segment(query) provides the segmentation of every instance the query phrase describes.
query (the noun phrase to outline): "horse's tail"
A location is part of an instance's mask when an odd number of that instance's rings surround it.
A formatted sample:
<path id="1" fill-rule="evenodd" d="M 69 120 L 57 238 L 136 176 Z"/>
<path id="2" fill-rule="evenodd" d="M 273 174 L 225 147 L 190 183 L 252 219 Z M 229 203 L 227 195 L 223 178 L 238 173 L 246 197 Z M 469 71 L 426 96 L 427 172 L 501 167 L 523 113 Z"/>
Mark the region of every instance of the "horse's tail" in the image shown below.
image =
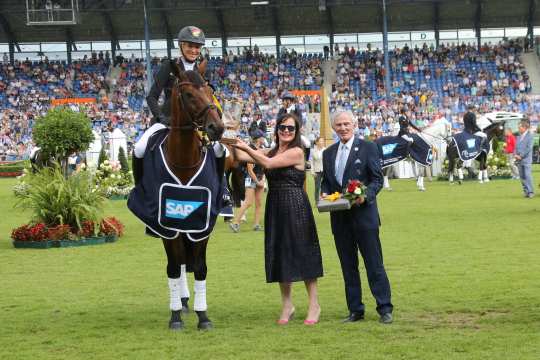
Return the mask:
<path id="1" fill-rule="evenodd" d="M 241 202 L 245 197 L 245 191 L 244 174 L 241 167 L 235 167 L 230 169 L 228 176 L 229 187 L 233 201 L 234 207 L 241 207 Z"/>

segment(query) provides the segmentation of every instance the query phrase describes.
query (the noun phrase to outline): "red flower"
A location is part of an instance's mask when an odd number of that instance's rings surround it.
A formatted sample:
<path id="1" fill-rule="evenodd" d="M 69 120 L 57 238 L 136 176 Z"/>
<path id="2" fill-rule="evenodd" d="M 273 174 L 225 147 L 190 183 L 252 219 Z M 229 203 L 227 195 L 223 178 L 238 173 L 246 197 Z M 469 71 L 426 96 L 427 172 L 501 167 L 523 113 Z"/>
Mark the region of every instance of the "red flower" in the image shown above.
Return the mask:
<path id="1" fill-rule="evenodd" d="M 360 181 L 358 180 L 350 180 L 347 187 L 347 192 L 352 193 L 353 193 L 355 189 L 362 185 Z"/>
<path id="2" fill-rule="evenodd" d="M 48 231 L 46 225 L 43 223 L 38 223 L 31 227 L 29 231 L 30 235 L 30 241 L 42 241 L 47 239 L 48 237 Z"/>
<path id="3" fill-rule="evenodd" d="M 16 241 L 30 241 L 31 236 L 30 233 L 30 226 L 26 224 L 12 230 L 11 238 Z"/>
<path id="4" fill-rule="evenodd" d="M 71 231 L 71 227 L 67 224 L 62 224 L 64 225 L 58 225 L 54 227 L 52 227 L 48 229 L 47 238 L 51 240 L 59 240 L 68 239 Z"/>
<path id="5" fill-rule="evenodd" d="M 79 230 L 78 235 L 82 237 L 91 237 L 95 235 L 95 225 L 93 221 L 89 220 L 84 220 L 81 225 L 81 229 Z"/>
<path id="6" fill-rule="evenodd" d="M 124 230 L 124 226 L 117 218 L 113 217 L 109 217 L 103 219 L 100 224 L 100 234 L 107 235 L 116 235 L 119 237 L 123 235 Z"/>

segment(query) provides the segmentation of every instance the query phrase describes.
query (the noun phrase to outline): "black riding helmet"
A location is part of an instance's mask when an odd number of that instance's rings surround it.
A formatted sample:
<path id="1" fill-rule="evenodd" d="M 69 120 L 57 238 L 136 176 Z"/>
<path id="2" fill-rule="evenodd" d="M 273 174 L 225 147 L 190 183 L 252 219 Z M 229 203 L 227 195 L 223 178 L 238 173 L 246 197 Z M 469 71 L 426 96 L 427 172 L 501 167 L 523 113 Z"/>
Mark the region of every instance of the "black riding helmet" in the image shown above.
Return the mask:
<path id="1" fill-rule="evenodd" d="M 205 43 L 205 35 L 203 31 L 199 28 L 194 26 L 187 26 L 183 28 L 179 31 L 178 37 L 178 41 L 181 42 L 188 42 L 203 45 L 204 47 Z"/>

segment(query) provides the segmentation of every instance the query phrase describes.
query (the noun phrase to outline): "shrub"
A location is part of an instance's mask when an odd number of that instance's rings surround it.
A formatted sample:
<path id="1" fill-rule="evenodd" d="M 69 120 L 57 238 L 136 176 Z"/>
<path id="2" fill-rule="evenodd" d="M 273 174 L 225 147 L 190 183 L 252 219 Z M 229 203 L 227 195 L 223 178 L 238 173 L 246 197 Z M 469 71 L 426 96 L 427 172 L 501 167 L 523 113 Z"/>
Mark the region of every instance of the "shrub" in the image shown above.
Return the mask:
<path id="1" fill-rule="evenodd" d="M 123 147 L 120 147 L 119 152 L 118 159 L 121 166 L 121 168 L 120 169 L 123 174 L 127 175 L 129 172 L 130 171 L 128 161 Z"/>
<path id="2" fill-rule="evenodd" d="M 108 157 L 103 147 L 102 147 L 99 154 L 97 167 L 99 168 L 105 161 L 106 160 L 108 160 Z"/>
<path id="3" fill-rule="evenodd" d="M 54 158 L 63 165 L 65 175 L 67 172 L 67 159 L 70 154 L 87 150 L 94 137 L 88 117 L 83 112 L 75 112 L 67 108 L 58 107 L 50 110 L 45 116 L 38 118 L 33 129 L 33 139 L 36 145 L 40 147 L 44 159 Z"/>
<path id="4" fill-rule="evenodd" d="M 16 195 L 18 200 L 16 206 L 31 210 L 34 222 L 41 222 L 50 227 L 66 224 L 72 227 L 76 233 L 81 228 L 84 220 L 98 221 L 105 199 L 101 192 L 94 188 L 93 180 L 90 173 L 85 171 L 74 174 L 66 179 L 57 163 L 52 167 L 42 169 L 34 174 L 28 174 L 25 178 L 28 185 L 27 192 Z"/>

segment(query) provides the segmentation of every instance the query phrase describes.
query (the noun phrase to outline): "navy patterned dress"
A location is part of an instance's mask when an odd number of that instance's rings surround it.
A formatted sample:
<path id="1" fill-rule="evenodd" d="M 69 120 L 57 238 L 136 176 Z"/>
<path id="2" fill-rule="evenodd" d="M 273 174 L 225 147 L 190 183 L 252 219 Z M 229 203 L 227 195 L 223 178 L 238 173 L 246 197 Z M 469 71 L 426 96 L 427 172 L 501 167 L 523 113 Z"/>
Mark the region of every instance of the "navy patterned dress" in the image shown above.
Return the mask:
<path id="1" fill-rule="evenodd" d="M 308 197 L 303 188 L 305 177 L 305 172 L 292 167 L 265 170 L 269 186 L 266 202 L 265 215 L 265 258 L 266 278 L 267 282 L 291 282 L 314 279 L 323 276 L 322 259 L 316 227 Z"/>

